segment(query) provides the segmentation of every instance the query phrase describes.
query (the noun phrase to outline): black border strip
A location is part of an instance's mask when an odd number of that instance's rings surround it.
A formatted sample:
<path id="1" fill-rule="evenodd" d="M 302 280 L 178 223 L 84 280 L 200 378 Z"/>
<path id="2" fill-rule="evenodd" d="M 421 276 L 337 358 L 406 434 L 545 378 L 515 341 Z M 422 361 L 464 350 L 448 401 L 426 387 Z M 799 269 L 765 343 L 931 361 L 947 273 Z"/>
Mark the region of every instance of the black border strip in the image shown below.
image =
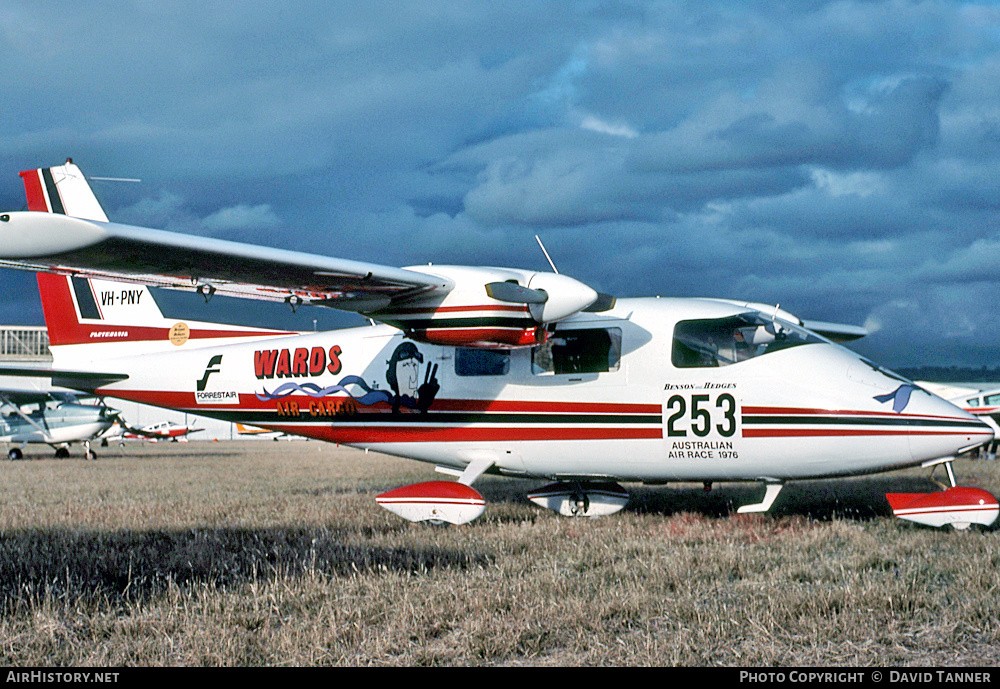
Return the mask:
<path id="1" fill-rule="evenodd" d="M 49 201 L 50 208 L 52 213 L 65 214 L 65 210 L 50 168 L 45 168 L 41 170 Z"/>
<path id="2" fill-rule="evenodd" d="M 744 425 L 799 425 L 804 426 L 829 425 L 887 426 L 971 428 L 981 429 L 987 425 L 982 422 L 974 420 L 921 419 L 909 417 L 905 418 L 883 417 L 874 418 L 870 417 L 840 417 L 775 415 L 761 416 L 752 416 L 744 415 L 742 421 Z"/>

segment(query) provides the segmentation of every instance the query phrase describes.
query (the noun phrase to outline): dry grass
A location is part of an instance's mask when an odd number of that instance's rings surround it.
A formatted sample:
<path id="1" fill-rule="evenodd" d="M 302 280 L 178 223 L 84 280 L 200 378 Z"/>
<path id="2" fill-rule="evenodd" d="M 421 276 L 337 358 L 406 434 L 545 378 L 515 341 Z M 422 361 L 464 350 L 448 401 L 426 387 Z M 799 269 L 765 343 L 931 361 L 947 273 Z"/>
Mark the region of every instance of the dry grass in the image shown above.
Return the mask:
<path id="1" fill-rule="evenodd" d="M 633 487 L 633 501 L 623 513 L 599 520 L 572 520 L 538 509 L 521 496 L 535 484 L 487 477 L 476 484 L 490 502 L 485 517 L 469 525 L 444 529 L 410 525 L 376 506 L 373 495 L 389 488 L 438 476 L 426 465 L 314 443 L 262 442 L 129 446 L 125 457 L 110 449 L 97 462 L 43 459 L 3 464 L 0 474 L 0 664 L 21 666 L 306 665 L 995 665 L 1000 659 L 999 532 L 934 530 L 891 519 L 881 492 L 927 488 L 921 472 L 788 486 L 770 515 L 726 516 L 738 504 L 758 499 L 760 487 L 735 483 L 704 493 L 700 486 Z M 962 482 L 1000 490 L 1000 462 L 964 461 L 957 466 Z"/>

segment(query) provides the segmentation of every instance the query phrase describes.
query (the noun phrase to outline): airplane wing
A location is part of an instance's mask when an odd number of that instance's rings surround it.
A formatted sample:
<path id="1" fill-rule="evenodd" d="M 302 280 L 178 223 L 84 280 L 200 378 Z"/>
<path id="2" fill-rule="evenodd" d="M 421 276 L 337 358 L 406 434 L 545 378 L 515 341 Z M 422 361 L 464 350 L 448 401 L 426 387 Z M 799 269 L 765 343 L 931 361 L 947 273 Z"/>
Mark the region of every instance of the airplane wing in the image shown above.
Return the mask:
<path id="1" fill-rule="evenodd" d="M 366 313 L 393 300 L 433 292 L 447 293 L 454 286 L 447 278 L 386 266 L 111 223 L 78 166 L 68 159 L 64 165 L 21 172 L 30 211 L 0 215 L 0 242 L 2 257 L 16 260 L 0 262 L 8 267 L 102 278 L 200 292 L 207 298 L 217 293 L 246 298 L 287 301 L 294 307 L 306 301 Z"/>
<path id="2" fill-rule="evenodd" d="M 454 286 L 450 280 L 409 270 L 285 250 L 46 213 L 29 211 L 0 215 L 0 241 L 2 256 L 1 265 L 14 268 L 111 279 L 203 293 L 207 298 L 216 293 L 231 296 L 297 303 L 309 302 L 354 311 L 371 311 L 394 300 L 432 292 L 447 292 Z"/>
<path id="3" fill-rule="evenodd" d="M 50 379 L 51 386 L 45 385 L 30 387 L 20 387 L 20 391 L 25 394 L 52 394 L 52 387 L 63 388 L 54 394 L 70 391 L 92 391 L 110 383 L 127 379 L 129 375 L 112 372 L 99 372 L 63 369 L 55 369 L 51 367 L 40 367 L 4 365 L 0 367 L 0 376 L 8 376 L 19 379 L 26 378 Z"/>
<path id="4" fill-rule="evenodd" d="M 62 402 L 63 401 L 73 401 L 75 398 L 73 391 L 68 390 L 64 393 L 54 392 L 44 392 L 21 388 L 10 388 L 4 387 L 0 389 L 0 399 L 14 406 L 22 407 L 29 404 L 43 404 L 52 401 Z"/>
<path id="5" fill-rule="evenodd" d="M 294 309 L 305 303 L 358 312 L 404 330 L 411 337 L 438 344 L 514 347 L 537 344 L 546 337 L 545 325 L 584 310 L 595 311 L 611 309 L 615 299 L 565 275 L 511 269 L 461 266 L 427 266 L 400 268 L 106 222 L 107 218 L 78 167 L 69 160 L 65 165 L 22 172 L 30 210 L 0 214 L 0 267 L 136 283 L 201 293 L 208 301 L 214 294 L 286 302 Z"/>

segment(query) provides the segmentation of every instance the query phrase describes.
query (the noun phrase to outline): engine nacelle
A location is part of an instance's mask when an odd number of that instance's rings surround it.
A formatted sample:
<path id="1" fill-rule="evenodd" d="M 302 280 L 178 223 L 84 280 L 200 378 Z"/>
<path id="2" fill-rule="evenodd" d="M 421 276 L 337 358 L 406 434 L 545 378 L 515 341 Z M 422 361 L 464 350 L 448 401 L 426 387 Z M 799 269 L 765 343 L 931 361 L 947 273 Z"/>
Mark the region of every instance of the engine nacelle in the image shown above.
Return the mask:
<path id="1" fill-rule="evenodd" d="M 455 286 L 448 294 L 416 302 L 408 302 L 406 307 L 394 309 L 391 305 L 366 315 L 401 329 L 412 339 L 440 345 L 496 348 L 509 348 L 533 346 L 544 342 L 547 336 L 545 324 L 561 320 L 593 305 L 600 296 L 595 290 L 573 278 L 554 273 L 544 273 L 502 268 L 474 268 L 462 266 L 420 266 L 406 269 L 435 275 L 451 281 Z"/>

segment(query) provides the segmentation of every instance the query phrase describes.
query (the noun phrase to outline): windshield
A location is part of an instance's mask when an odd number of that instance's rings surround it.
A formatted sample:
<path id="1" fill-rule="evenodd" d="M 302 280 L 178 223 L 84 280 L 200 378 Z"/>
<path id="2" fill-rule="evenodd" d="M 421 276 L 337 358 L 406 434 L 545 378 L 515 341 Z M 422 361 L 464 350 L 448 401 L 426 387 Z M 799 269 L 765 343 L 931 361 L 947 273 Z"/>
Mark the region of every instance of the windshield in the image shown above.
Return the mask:
<path id="1" fill-rule="evenodd" d="M 731 317 L 682 321 L 675 326 L 672 354 L 672 363 L 679 368 L 701 368 L 725 366 L 780 350 L 805 344 L 827 342 L 823 338 L 800 327 L 779 319 L 770 319 L 757 312 L 749 312 Z"/>

